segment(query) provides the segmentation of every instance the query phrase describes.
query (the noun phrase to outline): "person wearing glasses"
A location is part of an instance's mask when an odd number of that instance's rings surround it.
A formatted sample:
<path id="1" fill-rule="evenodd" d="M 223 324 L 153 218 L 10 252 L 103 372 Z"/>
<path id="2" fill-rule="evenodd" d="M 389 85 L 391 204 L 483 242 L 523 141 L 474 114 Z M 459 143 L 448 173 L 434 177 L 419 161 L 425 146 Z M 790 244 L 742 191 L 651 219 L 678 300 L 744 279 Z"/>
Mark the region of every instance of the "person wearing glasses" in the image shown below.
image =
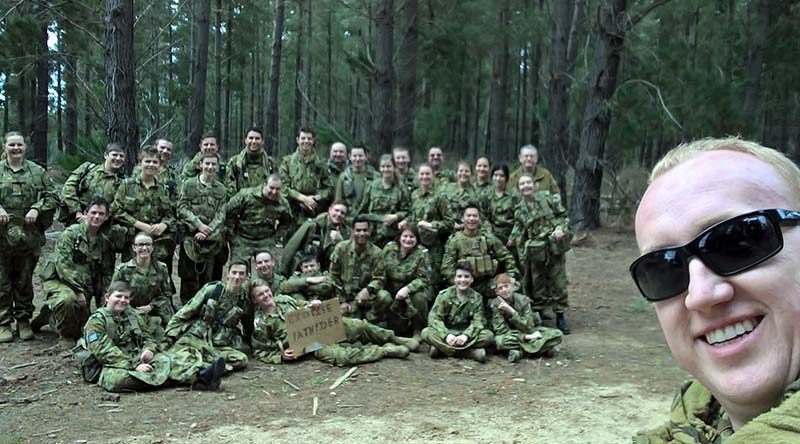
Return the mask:
<path id="1" fill-rule="evenodd" d="M 695 378 L 681 386 L 667 424 L 635 436 L 633 443 L 777 443 L 800 442 L 800 378 L 800 230 L 796 229 L 800 216 L 800 169 L 783 154 L 752 142 L 732 138 L 699 140 L 673 149 L 655 166 L 635 218 L 636 239 L 642 254 L 629 268 L 640 293 L 652 303 L 673 356 Z"/>

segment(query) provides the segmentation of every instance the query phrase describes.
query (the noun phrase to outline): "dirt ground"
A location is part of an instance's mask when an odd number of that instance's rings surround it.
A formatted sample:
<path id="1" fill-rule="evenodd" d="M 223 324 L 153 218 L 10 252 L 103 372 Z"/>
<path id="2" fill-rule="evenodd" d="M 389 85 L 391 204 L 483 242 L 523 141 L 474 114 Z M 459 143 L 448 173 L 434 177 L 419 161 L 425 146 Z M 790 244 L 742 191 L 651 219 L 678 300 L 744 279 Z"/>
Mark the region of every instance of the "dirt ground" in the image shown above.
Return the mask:
<path id="1" fill-rule="evenodd" d="M 298 364 L 275 366 L 254 362 L 246 370 L 224 378 L 221 392 L 204 392 L 175 387 L 148 393 L 124 394 L 118 399 L 82 381 L 70 357 L 59 348 L 56 335 L 47 331 L 37 334 L 37 341 L 0 344 L 0 444 L 23 442 L 46 443 L 201 443 L 326 442 L 359 443 L 363 442 L 464 443 L 483 441 L 498 443 L 627 443 L 632 432 L 664 422 L 676 385 L 688 376 L 673 360 L 665 344 L 652 307 L 641 301 L 627 273 L 627 266 L 637 254 L 632 232 L 597 231 L 588 246 L 574 249 L 568 255 L 571 307 L 567 315 L 574 333 L 566 337 L 556 358 L 508 364 L 504 357 L 495 356 L 486 364 L 451 359 L 431 360 L 426 353 L 413 354 L 408 360 L 388 360 L 359 367 L 350 379 L 332 391 L 329 386 L 348 369 L 332 367 L 309 358 Z"/>

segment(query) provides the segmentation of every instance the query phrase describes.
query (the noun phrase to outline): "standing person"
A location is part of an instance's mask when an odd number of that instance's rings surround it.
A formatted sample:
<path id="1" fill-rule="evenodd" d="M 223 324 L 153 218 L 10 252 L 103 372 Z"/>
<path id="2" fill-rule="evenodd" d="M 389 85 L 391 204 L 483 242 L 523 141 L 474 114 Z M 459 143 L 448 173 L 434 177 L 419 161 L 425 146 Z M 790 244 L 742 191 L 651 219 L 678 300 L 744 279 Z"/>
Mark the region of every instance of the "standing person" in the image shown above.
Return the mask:
<path id="1" fill-rule="evenodd" d="M 422 332 L 422 340 L 431 346 L 430 353 L 431 358 L 459 356 L 464 357 L 483 363 L 487 360 L 485 349 L 494 343 L 492 332 L 486 328 L 486 320 L 483 307 L 483 296 L 471 288 L 473 280 L 472 272 L 473 268 L 469 263 L 461 261 L 455 264 L 454 285 L 444 290 L 438 294 L 428 317 L 428 326 Z"/>
<path id="2" fill-rule="evenodd" d="M 398 184 L 392 159 L 390 155 L 384 155 L 380 157 L 379 168 L 381 175 L 380 180 L 375 180 L 367 184 L 361 205 L 357 214 L 378 225 L 374 239 L 377 245 L 382 246 L 388 241 L 397 236 L 398 232 L 397 224 L 406 217 L 409 204 L 408 197 L 403 186 Z"/>
<path id="3" fill-rule="evenodd" d="M 159 168 L 156 174 L 158 181 L 167 188 L 170 199 L 176 198 L 179 191 L 180 182 L 179 177 L 179 173 L 175 165 L 170 164 L 173 154 L 173 143 L 167 139 L 161 138 L 156 140 L 152 146 L 156 150 L 159 163 Z M 136 177 L 141 175 L 142 166 L 140 164 L 135 166 L 130 177 Z"/>
<path id="4" fill-rule="evenodd" d="M 445 162 L 443 150 L 437 146 L 431 146 L 428 152 L 428 163 L 433 170 L 434 178 L 434 188 L 438 188 L 442 185 L 455 182 L 456 178 L 455 172 L 444 167 L 444 162 Z"/>
<path id="5" fill-rule="evenodd" d="M 281 178 L 273 173 L 261 186 L 257 187 L 246 188 L 240 191 L 225 205 L 224 210 L 226 217 L 225 221 L 229 236 L 231 252 L 231 260 L 235 261 L 248 262 L 255 252 L 267 249 L 274 249 L 278 244 L 282 245 L 293 219 L 291 210 L 288 202 L 281 192 L 282 188 Z"/>
<path id="6" fill-rule="evenodd" d="M 75 355 L 84 357 L 78 358 L 80 371 L 87 382 L 95 382 L 109 392 L 125 392 L 151 389 L 163 386 L 170 380 L 178 383 L 203 385 L 210 390 L 218 390 L 226 362 L 221 358 L 215 359 L 209 366 L 203 366 L 201 362 L 184 360 L 167 353 L 159 353 L 160 346 L 149 332 L 145 322 L 136 310 L 130 308 L 131 289 L 127 282 L 112 282 L 104 296 L 105 306 L 97 310 L 89 319 L 84 328 L 81 346 L 93 359 L 80 352 Z"/>
<path id="7" fill-rule="evenodd" d="M 116 253 L 123 250 L 131 244 L 127 242 L 127 230 L 109 223 L 109 204 L 102 197 L 96 196 L 89 204 L 82 222 L 68 227 L 63 231 L 56 242 L 54 251 L 40 272 L 44 294 L 45 305 L 33 323 L 35 331 L 47 324 L 57 331 L 64 345 L 72 346 L 80 336 L 82 327 L 90 315 L 91 301 L 95 300 L 96 307 L 101 307 L 103 294 L 111 280 L 113 274 Z"/>
<path id="8" fill-rule="evenodd" d="M 202 135 L 199 146 L 199 150 L 190 161 L 186 162 L 182 171 L 181 177 L 184 184 L 188 179 L 201 175 L 203 171 L 203 167 L 202 163 L 205 155 L 215 155 L 218 159 L 218 166 L 217 177 L 220 180 L 225 180 L 228 178 L 226 165 L 223 161 L 219 153 L 220 149 L 217 137 L 214 132 L 209 132 Z"/>
<path id="9" fill-rule="evenodd" d="M 409 149 L 404 146 L 397 146 L 392 149 L 392 156 L 396 170 L 396 173 L 399 183 L 404 185 L 408 194 L 410 194 L 415 188 L 416 172 L 411 166 L 411 158 Z"/>
<path id="10" fill-rule="evenodd" d="M 539 191 L 548 191 L 553 194 L 560 196 L 560 190 L 556 181 L 552 174 L 545 168 L 538 164 L 539 157 L 537 148 L 532 143 L 521 147 L 519 151 L 519 156 L 520 166 L 511 173 L 508 183 L 510 189 L 517 190 L 519 177 L 523 174 L 531 175 Z"/>
<path id="11" fill-rule="evenodd" d="M 4 252 L 0 257 L 0 343 L 13 341 L 11 326 L 12 321 L 16 321 L 16 327 L 19 338 L 23 340 L 30 340 L 34 336 L 29 322 L 34 312 L 32 276 L 45 241 L 44 231 L 52 224 L 53 212 L 57 206 L 57 199 L 52 182 L 45 169 L 34 163 L 25 159 L 27 146 L 23 136 L 17 132 L 8 132 L 4 139 L 4 147 L 5 159 L 0 160 L 0 248 Z"/>
<path id="12" fill-rule="evenodd" d="M 635 436 L 634 444 L 689 443 L 796 443 L 800 438 L 796 425 L 800 410 L 800 282 L 797 277 L 800 262 L 800 171 L 792 160 L 776 150 L 736 138 L 699 140 L 673 148 L 655 166 L 635 217 L 636 240 L 642 255 L 630 265 L 631 276 L 645 300 L 652 302 L 669 349 L 679 365 L 694 377 L 680 386 L 666 424 Z"/>
<path id="13" fill-rule="evenodd" d="M 178 218 L 184 239 L 179 252 L 178 273 L 181 278 L 180 299 L 185 304 L 205 283 L 222 278 L 222 271 L 229 252 L 226 242 L 225 215 L 224 207 L 229 197 L 227 189 L 218 178 L 220 159 L 216 153 L 204 153 L 201 158 L 202 172 L 199 176 L 191 177 L 184 182 L 178 202 Z"/>
<path id="14" fill-rule="evenodd" d="M 309 252 L 315 254 L 323 270 L 328 271 L 330 264 L 330 258 L 336 244 L 350 237 L 350 228 L 346 222 L 348 208 L 344 203 L 336 201 L 330 206 L 327 212 L 316 217 L 305 221 L 286 243 L 281 262 L 281 270 L 283 274 L 290 274 L 291 270 L 296 269 L 298 253 Z"/>
<path id="15" fill-rule="evenodd" d="M 492 178 L 490 174 L 491 166 L 489 159 L 485 157 L 479 157 L 475 164 L 475 175 L 474 184 L 475 186 L 481 194 L 486 194 L 492 190 Z"/>
<path id="16" fill-rule="evenodd" d="M 310 128 L 300 128 L 296 139 L 297 145 L 295 152 L 282 158 L 279 170 L 280 175 L 284 183 L 284 193 L 290 202 L 295 219 L 292 226 L 296 229 L 306 218 L 315 216 L 326 210 L 333 193 L 333 187 L 330 182 L 330 177 L 325 162 L 317 159 L 315 145 L 315 131 Z"/>
<path id="17" fill-rule="evenodd" d="M 508 362 L 513 363 L 517 362 L 525 356 L 537 357 L 542 356 L 552 357 L 562 340 L 563 333 L 559 330 L 541 326 L 541 320 L 531 308 L 530 298 L 514 292 L 514 283 L 510 276 L 504 273 L 495 277 L 495 292 L 497 297 L 489 302 L 492 315 L 491 323 L 495 338 L 497 351 L 508 351 Z"/>
<path id="18" fill-rule="evenodd" d="M 85 210 L 92 197 L 98 195 L 103 197 L 109 203 L 113 202 L 116 191 L 124 177 L 122 170 L 126 158 L 124 150 L 119 144 L 111 143 L 106 146 L 104 154 L 104 161 L 101 165 L 86 161 L 73 171 L 67 179 L 61 191 L 61 200 L 62 204 L 59 210 L 59 220 L 66 226 L 79 222 L 83 219 Z"/>
<path id="19" fill-rule="evenodd" d="M 507 183 L 509 175 L 509 171 L 507 165 L 501 165 L 493 168 L 492 173 L 493 189 L 487 192 L 487 220 L 493 233 L 506 247 L 510 248 L 514 247 L 513 239 L 510 238 L 514 223 L 514 214 L 517 202 L 515 197 L 507 188 Z"/>
<path id="20" fill-rule="evenodd" d="M 140 171 L 138 175 L 125 179 L 117 190 L 111 212 L 116 222 L 128 229 L 129 246 L 137 232 L 145 232 L 154 237 L 154 249 L 153 256 L 158 260 L 166 264 L 171 276 L 174 251 L 176 246 L 176 226 L 175 211 L 168 187 L 158 178 L 159 174 L 160 162 L 159 152 L 153 147 L 148 147 L 141 151 L 139 155 Z M 130 250 L 123 253 L 123 260 L 129 260 L 134 254 Z"/>
<path id="21" fill-rule="evenodd" d="M 359 216 L 354 221 L 350 239 L 337 244 L 332 254 L 329 275 L 334 286 L 334 291 L 340 302 L 342 312 L 344 316 L 372 319 L 378 318 L 369 312 L 372 307 L 368 285 L 372 277 L 372 272 L 376 267 L 382 250 L 371 242 L 372 231 L 369 221 Z"/>
<path id="22" fill-rule="evenodd" d="M 374 311 L 381 316 L 373 322 L 386 327 L 402 335 L 412 333 L 415 338 L 419 338 L 421 330 L 426 326 L 428 310 L 432 297 L 430 278 L 432 272 L 427 250 L 420 246 L 416 229 L 409 225 L 402 229 L 396 241 L 388 243 L 382 251 L 371 281 L 368 286 L 369 292 L 373 299 Z"/>
<path id="23" fill-rule="evenodd" d="M 440 289 L 442 284 L 441 269 L 441 264 L 444 251 L 444 245 L 448 237 L 452 232 L 455 222 L 445 197 L 433 188 L 433 175 L 432 168 L 427 164 L 423 164 L 418 167 L 418 188 L 411 193 L 409 216 L 398 225 L 401 230 L 409 226 L 414 227 L 418 230 L 420 243 L 428 249 L 428 256 L 431 262 L 432 272 L 430 279 L 432 289 Z"/>
<path id="24" fill-rule="evenodd" d="M 330 176 L 330 183 L 335 184 L 339 176 L 348 165 L 347 146 L 341 142 L 335 142 L 330 146 L 329 157 L 327 164 L 328 172 Z"/>
<path id="25" fill-rule="evenodd" d="M 366 149 L 360 145 L 356 145 L 351 149 L 350 156 L 350 163 L 340 175 L 336 183 L 335 196 L 334 201 L 343 201 L 349 209 L 356 210 L 360 207 L 366 186 L 370 182 L 377 178 L 378 175 L 372 166 L 366 163 L 367 159 Z"/>
<path id="26" fill-rule="evenodd" d="M 251 127 L 247 130 L 244 142 L 245 148 L 237 154 L 230 158 L 227 164 L 228 183 L 229 193 L 232 196 L 243 189 L 263 185 L 269 176 L 277 171 L 272 158 L 263 148 L 263 133 L 261 129 L 257 127 Z"/>
<path id="27" fill-rule="evenodd" d="M 173 287 L 166 265 L 162 262 L 156 260 L 152 257 L 153 247 L 153 239 L 149 234 L 139 233 L 135 237 L 131 247 L 134 253 L 134 258 L 117 266 L 112 277 L 111 281 L 125 281 L 131 286 L 130 305 L 138 309 L 140 313 L 148 318 L 156 318 L 160 327 L 165 327 L 174 313 L 172 301 Z"/>
<path id="28" fill-rule="evenodd" d="M 486 206 L 484 195 L 473 185 L 471 165 L 467 162 L 462 161 L 458 163 L 456 174 L 457 182 L 442 186 L 439 190 L 445 195 L 448 200 L 450 211 L 455 214 L 461 214 L 468 205 L 477 205 L 482 215 L 486 215 Z M 456 225 L 454 229 L 460 229 L 460 225 Z"/>
<path id="29" fill-rule="evenodd" d="M 567 260 L 565 255 L 570 249 L 569 220 L 567 212 L 561 204 L 561 197 L 546 191 L 537 191 L 532 177 L 524 173 L 519 178 L 518 189 L 522 198 L 514 213 L 514 226 L 510 236 L 515 241 L 520 260 L 524 267 L 522 283 L 526 295 L 532 299 L 533 307 L 544 319 L 548 319 L 544 312 L 549 306 L 556 313 L 556 327 L 566 335 L 571 332 L 563 313 L 569 305 L 567 297 Z"/>

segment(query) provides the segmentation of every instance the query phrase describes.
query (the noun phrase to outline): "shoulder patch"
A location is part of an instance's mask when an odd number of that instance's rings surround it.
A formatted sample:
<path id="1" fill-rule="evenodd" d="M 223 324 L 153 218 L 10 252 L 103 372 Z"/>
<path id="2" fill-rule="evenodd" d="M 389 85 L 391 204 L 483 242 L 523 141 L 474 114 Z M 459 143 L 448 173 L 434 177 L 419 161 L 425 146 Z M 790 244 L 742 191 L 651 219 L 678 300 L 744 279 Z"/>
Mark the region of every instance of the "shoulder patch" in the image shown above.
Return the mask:
<path id="1" fill-rule="evenodd" d="M 100 335 L 96 332 L 92 332 L 92 333 L 86 336 L 86 340 L 87 344 L 91 344 L 91 343 L 95 342 L 100 339 Z"/>

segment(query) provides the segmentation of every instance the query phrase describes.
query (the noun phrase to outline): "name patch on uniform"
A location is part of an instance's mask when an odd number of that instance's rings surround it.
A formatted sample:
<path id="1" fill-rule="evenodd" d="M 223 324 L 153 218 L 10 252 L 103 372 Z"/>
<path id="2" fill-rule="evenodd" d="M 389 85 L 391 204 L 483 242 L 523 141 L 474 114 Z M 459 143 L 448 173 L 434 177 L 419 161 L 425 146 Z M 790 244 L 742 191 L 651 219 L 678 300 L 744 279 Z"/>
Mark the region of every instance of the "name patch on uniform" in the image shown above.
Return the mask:
<path id="1" fill-rule="evenodd" d="M 87 336 L 86 339 L 87 343 L 89 344 L 94 342 L 100 339 L 100 335 L 96 332 L 93 332 Z"/>

